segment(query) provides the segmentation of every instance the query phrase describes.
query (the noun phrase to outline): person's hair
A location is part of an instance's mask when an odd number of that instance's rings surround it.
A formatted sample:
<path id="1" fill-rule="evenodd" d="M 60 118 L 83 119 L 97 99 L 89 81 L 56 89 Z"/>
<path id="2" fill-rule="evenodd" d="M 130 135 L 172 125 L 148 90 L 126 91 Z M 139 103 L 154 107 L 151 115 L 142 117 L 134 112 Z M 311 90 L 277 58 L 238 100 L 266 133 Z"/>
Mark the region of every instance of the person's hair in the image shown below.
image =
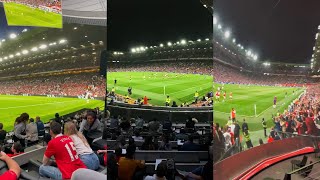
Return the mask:
<path id="1" fill-rule="evenodd" d="M 260 145 L 264 144 L 262 139 L 260 137 L 259 139 L 259 143 Z"/>
<path id="2" fill-rule="evenodd" d="M 50 129 L 52 132 L 52 133 L 56 135 L 61 133 L 61 127 L 60 123 L 58 123 L 54 121 L 53 120 L 50 124 Z"/>
<path id="3" fill-rule="evenodd" d="M 34 122 L 34 119 L 32 118 L 31 117 L 29 121 L 31 122 Z"/>
<path id="4" fill-rule="evenodd" d="M 55 117 L 58 118 L 59 116 L 58 112 L 57 114 L 56 112 Z"/>
<path id="5" fill-rule="evenodd" d="M 118 146 L 115 150 L 116 157 L 117 156 L 121 156 L 122 154 L 122 149 L 119 147 Z"/>
<path id="6" fill-rule="evenodd" d="M 135 132 L 135 136 L 138 137 L 140 136 L 140 133 L 137 129 Z"/>
<path id="7" fill-rule="evenodd" d="M 21 121 L 22 121 L 26 122 L 29 118 L 29 114 L 25 113 L 23 113 L 20 115 Z"/>
<path id="8" fill-rule="evenodd" d="M 156 171 L 156 176 L 161 178 L 165 176 L 167 173 L 167 166 L 166 161 L 161 161 L 158 165 Z"/>
<path id="9" fill-rule="evenodd" d="M 15 124 L 20 124 L 22 122 L 22 118 L 21 117 L 17 117 L 15 121 Z"/>
<path id="10" fill-rule="evenodd" d="M 19 153 L 23 152 L 24 150 L 21 144 L 19 143 L 21 142 L 15 142 L 13 145 L 13 150 L 14 148 L 16 152 Z"/>
<path id="11" fill-rule="evenodd" d="M 136 147 L 135 146 L 131 146 L 129 145 L 126 149 L 126 158 L 133 159 L 136 149 Z"/>
<path id="12" fill-rule="evenodd" d="M 86 115 L 86 117 L 89 116 L 93 117 L 94 121 L 96 118 L 96 113 L 92 111 L 88 111 Z"/>
<path id="13" fill-rule="evenodd" d="M 2 131 L 3 127 L 3 124 L 1 122 L 0 124 L 0 128 Z"/>
<path id="14" fill-rule="evenodd" d="M 131 137 L 129 137 L 128 144 L 131 145 L 135 144 L 135 142 L 133 138 Z"/>
<path id="15" fill-rule="evenodd" d="M 86 139 L 81 132 L 78 131 L 75 123 L 71 121 L 67 121 L 69 122 L 65 123 L 64 128 L 64 134 L 68 136 L 75 135 L 79 137 L 81 139 L 85 146 L 90 147 L 90 146 Z"/>

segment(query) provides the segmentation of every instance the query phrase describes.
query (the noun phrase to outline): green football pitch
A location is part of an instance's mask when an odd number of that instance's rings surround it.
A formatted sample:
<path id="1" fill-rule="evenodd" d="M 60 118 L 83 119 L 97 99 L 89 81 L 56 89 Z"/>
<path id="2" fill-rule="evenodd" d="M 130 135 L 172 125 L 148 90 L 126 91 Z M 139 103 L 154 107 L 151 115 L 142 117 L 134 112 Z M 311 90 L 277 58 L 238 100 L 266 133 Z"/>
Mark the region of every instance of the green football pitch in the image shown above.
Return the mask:
<path id="1" fill-rule="evenodd" d="M 114 86 L 115 88 L 115 94 L 126 95 L 128 94 L 128 87 L 132 87 L 132 93 L 131 98 L 135 99 L 142 98 L 146 96 L 151 99 L 148 103 L 159 106 L 164 106 L 166 97 L 168 95 L 170 96 L 171 102 L 175 101 L 179 105 L 184 102 L 191 103 L 194 99 L 194 94 L 197 90 L 199 92 L 199 96 L 201 97 L 212 90 L 212 84 L 213 80 L 212 76 L 207 75 L 193 74 L 166 73 L 163 72 L 107 72 L 107 88 L 109 92 Z M 117 83 L 115 86 L 114 81 L 116 79 Z"/>
<path id="2" fill-rule="evenodd" d="M 257 142 L 259 138 L 264 138 L 263 133 L 262 122 L 262 118 L 265 118 L 267 125 L 269 129 L 274 125 L 272 121 L 272 114 L 275 115 L 278 111 L 282 113 L 288 106 L 290 104 L 303 92 L 304 88 L 291 88 L 285 87 L 244 85 L 228 84 L 223 85 L 219 84 L 215 84 L 215 91 L 219 87 L 223 87 L 222 92 L 226 91 L 227 93 L 227 97 L 225 101 L 223 101 L 222 93 L 219 101 L 215 100 L 214 103 L 214 122 L 218 123 L 222 126 L 226 125 L 231 112 L 231 108 L 235 108 L 236 112 L 236 118 L 239 122 L 240 127 L 244 118 L 248 124 L 251 135 L 254 142 Z M 277 104 L 276 108 L 273 108 L 273 100 L 276 95 L 277 99 Z M 231 91 L 233 95 L 232 101 L 229 97 Z M 256 111 L 254 110 L 256 105 Z"/>
<path id="3" fill-rule="evenodd" d="M 10 2 L 8 3 L 4 3 L 4 7 L 8 25 L 15 26 L 34 26 L 47 27 L 58 28 L 62 28 L 62 15 L 60 14 L 55 13 L 51 12 L 47 12 L 39 9 L 34 9 L 25 5 Z"/>
<path id="4" fill-rule="evenodd" d="M 3 123 L 5 130 L 9 131 L 13 130 L 14 122 L 15 120 L 20 114 L 25 112 L 29 114 L 30 118 L 35 118 L 36 116 L 40 116 L 41 120 L 47 123 L 49 120 L 54 118 L 55 113 L 59 113 L 60 116 L 80 110 L 84 108 L 92 108 L 99 107 L 100 109 L 104 108 L 104 101 L 96 100 L 90 100 L 88 101 L 83 99 L 71 98 L 60 98 L 58 97 L 54 98 L 38 96 L 16 96 L 0 95 L 0 122 Z"/>

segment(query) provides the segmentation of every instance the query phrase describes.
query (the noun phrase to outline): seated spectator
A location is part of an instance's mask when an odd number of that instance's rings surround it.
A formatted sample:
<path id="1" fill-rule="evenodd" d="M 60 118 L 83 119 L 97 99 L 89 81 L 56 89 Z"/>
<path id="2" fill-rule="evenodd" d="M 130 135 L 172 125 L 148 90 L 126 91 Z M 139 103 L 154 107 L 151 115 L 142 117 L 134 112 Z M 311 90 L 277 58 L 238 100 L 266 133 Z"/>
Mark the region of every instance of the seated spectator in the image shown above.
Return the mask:
<path id="1" fill-rule="evenodd" d="M 33 118 L 30 118 L 29 122 L 30 123 L 26 125 L 26 133 L 28 142 L 29 144 L 29 140 L 31 143 L 38 142 L 38 135 L 37 124 L 35 123 Z"/>
<path id="2" fill-rule="evenodd" d="M 26 134 L 26 123 L 29 118 L 29 115 L 26 113 L 24 113 L 19 116 L 21 117 L 17 117 L 15 122 L 14 129 L 14 133 L 13 138 L 14 142 L 18 142 L 19 141 L 22 146 L 25 147 L 25 138 L 27 137 Z"/>
<path id="3" fill-rule="evenodd" d="M 119 121 L 117 117 L 117 116 L 114 115 L 111 119 L 110 122 L 110 129 L 118 129 L 119 127 Z"/>
<path id="4" fill-rule="evenodd" d="M 145 139 L 145 140 L 141 147 L 141 150 L 156 150 L 155 145 L 154 147 L 154 143 L 152 137 L 153 136 L 147 136 Z"/>
<path id="5" fill-rule="evenodd" d="M 16 142 L 12 145 L 11 150 L 12 154 L 7 154 L 9 157 L 13 157 L 21 154 L 24 152 L 23 146 L 19 143 L 21 142 Z"/>
<path id="6" fill-rule="evenodd" d="M 50 134 L 53 139 L 49 142 L 43 157 L 43 164 L 40 166 L 39 171 L 40 176 L 46 177 L 54 179 L 70 179 L 74 171 L 80 168 L 86 168 L 85 164 L 80 160 L 78 156 L 72 140 L 70 137 L 62 135 L 61 132 L 62 128 L 60 124 L 54 121 L 50 125 Z M 53 156 L 56 162 L 57 166 L 58 167 L 50 166 L 52 162 L 49 160 Z"/>
<path id="7" fill-rule="evenodd" d="M 136 130 L 134 134 L 135 134 L 135 135 L 131 137 L 135 140 L 133 141 L 142 141 L 143 139 L 144 138 L 140 135 L 140 131 L 138 130 Z"/>
<path id="8" fill-rule="evenodd" d="M 193 132 L 195 128 L 195 121 L 192 121 L 194 120 L 190 117 L 189 117 L 186 123 L 185 127 L 188 132 Z"/>
<path id="9" fill-rule="evenodd" d="M 9 170 L 8 170 L 1 175 L 0 174 L 0 179 L 7 180 L 17 180 L 19 178 L 21 171 L 20 167 L 17 162 L 16 162 L 11 158 L 3 152 L 1 150 L 0 155 L 0 160 L 4 161 L 7 165 Z"/>
<path id="10" fill-rule="evenodd" d="M 38 136 L 44 136 L 45 134 L 45 132 L 44 123 L 41 121 L 39 116 L 36 117 L 36 122 L 37 126 Z"/>
<path id="11" fill-rule="evenodd" d="M 160 123 L 158 122 L 156 118 L 155 118 L 151 121 L 150 121 L 148 125 L 149 131 L 151 134 L 154 134 L 158 132 L 160 127 Z"/>
<path id="12" fill-rule="evenodd" d="M 4 130 L 3 129 L 3 125 L 4 124 L 0 123 L 0 144 L 4 144 L 5 139 L 6 137 L 6 133 L 8 133 Z"/>
<path id="13" fill-rule="evenodd" d="M 173 101 L 172 107 L 178 107 L 178 104 L 177 106 L 176 101 Z"/>
<path id="14" fill-rule="evenodd" d="M 161 161 L 163 162 L 159 163 L 156 169 L 156 174 L 155 174 L 152 176 L 146 176 L 144 180 L 166 180 L 166 177 L 165 177 L 167 173 L 167 165 L 165 161 Z"/>
<path id="15" fill-rule="evenodd" d="M 86 116 L 86 119 L 83 120 L 80 125 L 80 129 L 79 131 L 83 133 L 89 144 L 91 147 L 92 142 L 96 137 L 92 137 L 93 134 L 101 132 L 101 125 L 100 121 L 96 118 L 96 114 L 94 112 L 90 111 L 89 111 Z"/>
<path id="16" fill-rule="evenodd" d="M 89 169 L 93 170 L 97 170 L 99 167 L 99 161 L 98 157 L 93 151 L 89 145 L 87 141 L 83 135 L 77 129 L 76 124 L 71 121 L 66 123 L 65 122 L 64 135 L 69 136 L 72 140 L 76 149 L 77 153 L 81 160 L 87 167 Z"/>
<path id="17" fill-rule="evenodd" d="M 163 131 L 165 131 L 169 133 L 173 132 L 172 131 L 172 122 L 168 119 L 170 118 L 168 118 L 164 120 L 163 125 Z"/>
<path id="18" fill-rule="evenodd" d="M 58 112 L 57 114 L 56 112 L 54 121 L 62 125 L 62 120 Z"/>
<path id="19" fill-rule="evenodd" d="M 120 125 L 121 129 L 126 132 L 128 132 L 131 127 L 131 125 L 130 121 L 124 118 L 121 122 Z"/>
<path id="20" fill-rule="evenodd" d="M 193 141 L 193 135 L 189 135 L 188 137 L 188 141 L 183 144 L 180 150 L 183 151 L 200 151 L 201 149 L 201 148 L 197 143 L 196 145 Z"/>
<path id="21" fill-rule="evenodd" d="M 161 144 L 160 142 L 159 150 L 172 150 L 171 144 L 168 137 L 164 135 L 163 134 L 161 138 L 162 138 Z"/>
<path id="22" fill-rule="evenodd" d="M 138 116 L 138 117 L 135 122 L 135 128 L 138 129 L 143 129 L 144 124 L 144 120 L 140 117 L 142 116 Z"/>
<path id="23" fill-rule="evenodd" d="M 92 179 L 97 180 L 107 180 L 107 175 L 94 171 L 93 170 L 80 168 L 81 169 L 78 169 L 74 172 L 73 173 L 71 179 L 72 180 L 88 180 Z"/>
<path id="24" fill-rule="evenodd" d="M 136 160 L 134 159 L 135 149 L 130 146 L 128 146 L 127 150 L 126 148 L 126 153 L 125 157 L 121 157 L 119 161 L 118 174 L 118 176 L 119 180 L 125 180 L 140 179 L 143 177 L 143 173 L 140 172 L 142 171 L 138 171 L 145 167 L 145 161 L 143 160 Z M 137 178 L 134 178 L 135 177 Z"/>

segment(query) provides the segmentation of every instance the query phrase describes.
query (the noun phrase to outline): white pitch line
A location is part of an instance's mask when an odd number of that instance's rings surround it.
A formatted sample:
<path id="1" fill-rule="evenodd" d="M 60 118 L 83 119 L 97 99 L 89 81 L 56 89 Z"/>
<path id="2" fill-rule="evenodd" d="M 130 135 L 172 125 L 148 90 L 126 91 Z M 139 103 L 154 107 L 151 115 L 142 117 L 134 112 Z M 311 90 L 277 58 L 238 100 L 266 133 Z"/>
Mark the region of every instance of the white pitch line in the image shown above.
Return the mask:
<path id="1" fill-rule="evenodd" d="M 48 103 L 38 104 L 23 106 L 16 106 L 12 107 L 0 108 L 0 110 L 13 109 L 18 108 L 31 107 L 44 105 L 51 104 L 55 104 L 68 103 L 76 101 L 79 101 L 77 100 L 71 100 L 73 101 L 60 102 Z"/>

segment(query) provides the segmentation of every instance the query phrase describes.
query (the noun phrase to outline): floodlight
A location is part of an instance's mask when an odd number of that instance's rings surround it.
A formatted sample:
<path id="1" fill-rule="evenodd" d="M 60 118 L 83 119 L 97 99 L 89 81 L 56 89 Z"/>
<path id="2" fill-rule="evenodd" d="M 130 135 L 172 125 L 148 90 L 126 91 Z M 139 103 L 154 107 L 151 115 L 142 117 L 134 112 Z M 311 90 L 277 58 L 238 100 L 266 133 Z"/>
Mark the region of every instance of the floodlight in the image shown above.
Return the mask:
<path id="1" fill-rule="evenodd" d="M 18 36 L 14 33 L 13 33 L 12 34 L 11 33 L 9 37 L 11 38 L 9 39 L 14 39 Z"/>
<path id="2" fill-rule="evenodd" d="M 230 36 L 230 31 L 228 29 L 224 34 L 225 38 L 229 38 Z"/>
<path id="3" fill-rule="evenodd" d="M 143 51 L 144 51 L 144 47 L 140 47 L 140 50 Z"/>
<path id="4" fill-rule="evenodd" d="M 6 60 L 9 58 L 7 56 L 3 58 Z"/>
<path id="5" fill-rule="evenodd" d="M 16 56 L 20 56 L 21 55 L 18 51 L 18 53 L 16 53 Z"/>
<path id="6" fill-rule="evenodd" d="M 59 44 L 62 44 L 66 42 L 66 41 L 67 40 L 63 39 L 59 41 Z M 54 44 L 56 44 L 55 42 Z"/>
<path id="7" fill-rule="evenodd" d="M 21 32 L 27 32 L 29 30 L 25 29 Z"/>
<path id="8" fill-rule="evenodd" d="M 256 60 L 258 59 L 258 56 L 256 55 L 254 55 L 253 59 Z"/>
<path id="9" fill-rule="evenodd" d="M 186 40 L 182 39 L 184 40 L 181 40 L 181 44 L 183 45 L 186 44 Z"/>
<path id="10" fill-rule="evenodd" d="M 251 56 L 252 52 L 249 50 L 247 53 L 248 56 Z"/>
<path id="11" fill-rule="evenodd" d="M 222 29 L 222 27 L 219 23 L 218 28 L 218 29 Z"/>
<path id="12" fill-rule="evenodd" d="M 15 56 L 11 54 L 10 56 L 9 54 L 9 58 L 13 58 Z"/>
<path id="13" fill-rule="evenodd" d="M 163 44 L 160 44 L 160 47 L 163 47 Z"/>
<path id="14" fill-rule="evenodd" d="M 136 51 L 133 47 L 131 50 L 132 53 L 135 53 Z"/>
<path id="15" fill-rule="evenodd" d="M 170 42 L 167 43 L 168 46 L 172 46 L 172 43 Z"/>
<path id="16" fill-rule="evenodd" d="M 78 29 L 76 28 L 78 27 L 74 27 L 74 30 Z"/>
<path id="17" fill-rule="evenodd" d="M 209 38 L 207 38 L 204 40 L 209 41 Z"/>
<path id="18" fill-rule="evenodd" d="M 213 19 L 213 24 L 216 25 L 217 23 L 217 18 L 215 16 Z"/>
<path id="19" fill-rule="evenodd" d="M 7 40 L 3 39 L 2 38 L 2 42 L 5 42 Z"/>
<path id="20" fill-rule="evenodd" d="M 117 52 L 115 52 L 112 54 L 117 55 Z"/>
<path id="21" fill-rule="evenodd" d="M 38 50 L 38 48 L 36 47 L 34 47 L 30 50 L 34 52 Z"/>
<path id="22" fill-rule="evenodd" d="M 196 41 L 201 42 L 201 39 L 199 39 Z"/>
<path id="23" fill-rule="evenodd" d="M 2 58 L 0 58 L 0 63 L 2 60 Z"/>
<path id="24" fill-rule="evenodd" d="M 46 49 L 47 47 L 47 45 L 43 44 L 42 46 L 41 44 L 39 48 L 42 49 Z"/>
<path id="25" fill-rule="evenodd" d="M 28 54 L 28 50 L 24 50 L 23 49 L 22 54 Z"/>
<path id="26" fill-rule="evenodd" d="M 233 41 L 234 44 L 236 41 L 235 37 L 232 41 Z"/>

